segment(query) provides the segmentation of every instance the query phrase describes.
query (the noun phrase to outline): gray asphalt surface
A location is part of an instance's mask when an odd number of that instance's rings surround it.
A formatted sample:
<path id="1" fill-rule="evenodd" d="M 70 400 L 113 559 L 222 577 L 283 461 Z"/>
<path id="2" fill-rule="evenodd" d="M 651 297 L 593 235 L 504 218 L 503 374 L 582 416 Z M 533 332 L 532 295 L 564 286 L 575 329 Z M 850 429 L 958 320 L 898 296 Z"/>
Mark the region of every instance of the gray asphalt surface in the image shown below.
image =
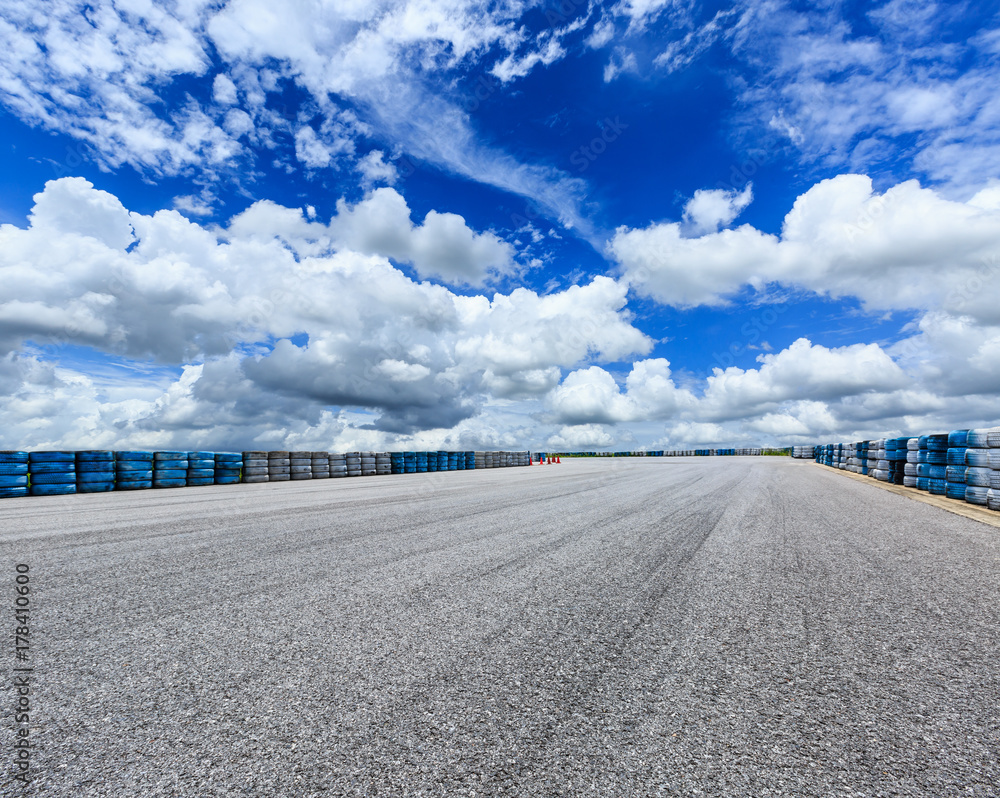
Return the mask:
<path id="1" fill-rule="evenodd" d="M 1000 788 L 1000 531 L 789 458 L 567 460 L 558 466 L 0 501 L 4 606 L 12 606 L 15 561 L 31 567 L 34 781 L 27 791 L 9 780 L 13 718 L 3 711 L 4 796 L 494 796 L 997 796 Z"/>

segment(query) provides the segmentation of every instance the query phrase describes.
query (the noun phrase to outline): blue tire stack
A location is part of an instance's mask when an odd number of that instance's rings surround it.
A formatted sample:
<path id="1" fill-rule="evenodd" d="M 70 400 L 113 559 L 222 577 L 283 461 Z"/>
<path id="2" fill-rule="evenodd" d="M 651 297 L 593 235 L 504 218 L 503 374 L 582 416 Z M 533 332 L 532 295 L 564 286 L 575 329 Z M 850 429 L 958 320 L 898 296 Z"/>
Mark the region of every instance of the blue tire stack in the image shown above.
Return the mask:
<path id="1" fill-rule="evenodd" d="M 29 491 L 28 484 L 29 479 L 28 472 L 28 466 L 29 456 L 27 452 L 9 451 L 2 451 L 0 455 L 0 498 L 9 498 L 27 496 Z"/>
<path id="2" fill-rule="evenodd" d="M 864 475 L 874 479 L 877 468 L 877 443 L 874 441 L 865 441 L 865 470 Z"/>
<path id="3" fill-rule="evenodd" d="M 106 492 L 114 490 L 115 484 L 115 460 L 113 451 L 76 451 L 75 456 L 77 493 L 87 493 Z"/>
<path id="4" fill-rule="evenodd" d="M 474 470 L 476 466 L 476 460 L 474 451 L 467 451 L 464 453 L 465 457 L 465 470 Z"/>
<path id="5" fill-rule="evenodd" d="M 404 452 L 404 463 L 405 473 L 417 473 L 417 452 Z"/>
<path id="6" fill-rule="evenodd" d="M 947 482 L 946 477 L 946 471 L 948 451 L 948 434 L 935 434 L 928 436 L 928 463 L 931 467 L 929 471 L 929 492 L 934 495 L 946 495 Z"/>
<path id="7" fill-rule="evenodd" d="M 77 492 L 76 487 L 76 465 L 74 452 L 48 452 L 29 452 L 28 464 L 30 492 L 32 496 L 73 494 Z"/>
<path id="8" fill-rule="evenodd" d="M 214 454 L 214 484 L 239 484 L 241 480 L 241 473 L 243 458 L 242 453 L 225 453 L 219 452 Z"/>
<path id="9" fill-rule="evenodd" d="M 405 473 L 405 457 L 404 453 L 395 452 L 397 453 L 392 453 L 390 458 L 392 473 L 395 474 L 400 474 Z"/>
<path id="10" fill-rule="evenodd" d="M 117 451 L 115 455 L 115 490 L 130 490 L 149 489 L 153 487 L 153 452 L 145 451 Z"/>
<path id="11" fill-rule="evenodd" d="M 946 497 L 964 501 L 966 488 L 966 475 L 967 467 L 965 463 L 968 434 L 969 430 L 955 430 L 948 434 L 947 467 L 947 476 Z"/>
<path id="12" fill-rule="evenodd" d="M 893 484 L 904 485 L 906 472 L 905 467 L 907 462 L 908 452 L 909 436 L 896 438 L 896 449 L 893 473 Z"/>
<path id="13" fill-rule="evenodd" d="M 215 481 L 215 452 L 196 451 L 187 453 L 188 461 L 186 480 L 186 486 L 200 486 L 213 485 Z"/>
<path id="14" fill-rule="evenodd" d="M 427 452 L 415 452 L 415 473 L 426 473 L 428 470 L 428 456 Z"/>
<path id="15" fill-rule="evenodd" d="M 176 451 L 159 451 L 154 453 L 153 468 L 153 488 L 166 488 L 183 487 L 187 485 L 188 453 Z"/>
<path id="16" fill-rule="evenodd" d="M 885 445 L 885 459 L 888 461 L 889 467 L 888 469 L 889 473 L 885 481 L 891 483 L 896 483 L 896 466 L 900 463 L 898 458 L 899 452 L 895 449 L 899 444 L 899 438 L 886 438 Z"/>

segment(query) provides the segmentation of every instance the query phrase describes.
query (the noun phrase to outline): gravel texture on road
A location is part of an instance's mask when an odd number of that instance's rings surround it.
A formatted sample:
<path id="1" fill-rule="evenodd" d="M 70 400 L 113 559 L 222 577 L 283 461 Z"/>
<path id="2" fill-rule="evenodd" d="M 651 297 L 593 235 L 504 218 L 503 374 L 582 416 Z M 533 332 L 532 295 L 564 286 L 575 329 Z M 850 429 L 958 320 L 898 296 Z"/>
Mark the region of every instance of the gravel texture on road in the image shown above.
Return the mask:
<path id="1" fill-rule="evenodd" d="M 4 606 L 12 606 L 15 562 L 31 566 L 33 783 L 26 789 L 11 780 L 12 713 L 3 712 L 3 796 L 474 796 L 824 796 L 1000 796 L 1000 531 L 787 457 L 568 460 L 552 466 L 10 500 L 0 502 Z M 13 619 L 6 657 L 13 664 Z"/>

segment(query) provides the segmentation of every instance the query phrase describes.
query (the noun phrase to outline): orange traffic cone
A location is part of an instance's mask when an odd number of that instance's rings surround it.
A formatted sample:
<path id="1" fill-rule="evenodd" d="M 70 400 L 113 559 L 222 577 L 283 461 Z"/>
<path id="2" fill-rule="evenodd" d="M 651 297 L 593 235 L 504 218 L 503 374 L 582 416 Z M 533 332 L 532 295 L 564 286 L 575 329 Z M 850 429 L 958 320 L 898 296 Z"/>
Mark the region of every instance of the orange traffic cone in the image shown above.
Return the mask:
<path id="1" fill-rule="evenodd" d="M 557 456 L 556 460 L 557 464 L 561 464 L 561 458 Z"/>

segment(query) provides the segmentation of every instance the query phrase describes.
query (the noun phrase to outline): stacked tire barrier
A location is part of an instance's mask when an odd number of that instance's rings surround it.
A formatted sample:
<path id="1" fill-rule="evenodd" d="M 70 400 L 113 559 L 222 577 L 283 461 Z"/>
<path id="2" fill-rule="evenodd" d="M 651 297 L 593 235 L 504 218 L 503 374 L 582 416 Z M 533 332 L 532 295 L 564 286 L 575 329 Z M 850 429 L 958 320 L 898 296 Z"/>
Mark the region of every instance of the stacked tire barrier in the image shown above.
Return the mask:
<path id="1" fill-rule="evenodd" d="M 313 479 L 326 479 L 330 477 L 330 455 L 326 452 L 310 452 L 311 468 L 311 474 Z"/>
<path id="2" fill-rule="evenodd" d="M 268 453 L 263 451 L 246 451 L 242 453 L 242 481 L 246 483 L 263 483 L 269 481 L 269 462 Z"/>
<path id="3" fill-rule="evenodd" d="M 886 472 L 886 476 L 885 481 L 892 484 L 896 483 L 898 467 L 898 438 L 885 439 L 883 444 L 885 452 Z"/>
<path id="4" fill-rule="evenodd" d="M 76 460 L 74 452 L 30 452 L 28 462 L 28 483 L 31 495 L 60 495 L 76 493 Z"/>
<path id="5" fill-rule="evenodd" d="M 982 506 L 988 506 L 988 495 L 991 485 L 991 479 L 989 435 L 989 430 L 981 429 L 973 429 L 968 431 L 965 463 L 967 467 L 966 474 L 966 483 L 965 500 L 970 503 Z"/>
<path id="6" fill-rule="evenodd" d="M 948 434 L 934 434 L 928 436 L 928 451 L 927 462 L 929 467 L 927 471 L 929 482 L 928 492 L 934 495 L 945 495 L 947 482 L 947 466 Z"/>
<path id="7" fill-rule="evenodd" d="M 289 470 L 290 480 L 297 481 L 308 480 L 312 479 L 312 452 L 289 452 Z"/>
<path id="8" fill-rule="evenodd" d="M 879 439 L 869 444 L 874 443 L 876 453 L 875 457 L 876 467 L 874 471 L 874 478 L 879 481 L 889 482 L 889 450 L 887 447 L 888 439 Z"/>
<path id="9" fill-rule="evenodd" d="M 105 492 L 113 490 L 115 486 L 115 457 L 113 451 L 77 451 L 75 455 L 76 477 L 76 493 L 88 493 Z"/>
<path id="10" fill-rule="evenodd" d="M 946 433 L 883 439 L 845 444 L 814 445 L 812 459 L 817 463 L 873 477 L 878 480 L 1000 511 L 1000 428 L 984 429 L 961 429 Z M 803 457 L 793 449 L 793 457 Z M 845 457 L 845 449 L 851 453 Z"/>
<path id="11" fill-rule="evenodd" d="M 268 481 L 273 482 L 290 481 L 290 452 L 277 450 L 267 452 L 268 470 Z"/>
<path id="12" fill-rule="evenodd" d="M 166 488 L 183 487 L 187 486 L 188 458 L 188 452 L 172 451 L 154 452 L 153 465 L 153 488 Z"/>
<path id="13" fill-rule="evenodd" d="M 186 451 L 116 451 L 36 452 L 0 451 L 0 498 L 182 487 L 332 478 L 528 466 L 532 460 L 531 452 L 473 451 L 397 452 L 354 452 L 348 453 L 265 451 L 226 452 Z"/>
<path id="14" fill-rule="evenodd" d="M 154 453 L 150 451 L 117 451 L 115 455 L 115 490 L 130 490 L 151 489 L 153 485 L 153 463 Z"/>
<path id="15" fill-rule="evenodd" d="M 928 442 L 929 436 L 925 435 L 918 438 L 917 476 L 916 485 L 917 489 L 922 491 L 929 492 L 930 486 L 930 471 Z"/>
<path id="16" fill-rule="evenodd" d="M 919 438 L 914 437 L 906 439 L 906 458 L 903 464 L 904 471 L 902 484 L 906 487 L 917 488 L 917 469 L 919 462 Z"/>
<path id="17" fill-rule="evenodd" d="M 215 484 L 215 452 L 188 452 L 187 486 L 205 486 Z"/>
<path id="18" fill-rule="evenodd" d="M 991 470 L 990 485 L 990 489 L 987 494 L 987 506 L 993 510 L 1000 510 L 1000 431 L 991 429 L 988 433 L 988 440 L 990 449 L 988 457 Z"/>
<path id="19" fill-rule="evenodd" d="M 946 476 L 946 496 L 949 498 L 965 500 L 966 476 L 967 467 L 965 463 L 967 446 L 968 430 L 955 430 L 948 435 L 948 442 Z"/>
<path id="20" fill-rule="evenodd" d="M 214 484 L 237 484 L 241 481 L 243 457 L 241 453 L 221 453 L 215 453 L 214 460 Z"/>
<path id="21" fill-rule="evenodd" d="M 0 498 L 10 498 L 27 496 L 29 491 L 28 484 L 28 464 L 29 456 L 27 452 L 9 451 L 2 451 L 0 455 Z"/>

